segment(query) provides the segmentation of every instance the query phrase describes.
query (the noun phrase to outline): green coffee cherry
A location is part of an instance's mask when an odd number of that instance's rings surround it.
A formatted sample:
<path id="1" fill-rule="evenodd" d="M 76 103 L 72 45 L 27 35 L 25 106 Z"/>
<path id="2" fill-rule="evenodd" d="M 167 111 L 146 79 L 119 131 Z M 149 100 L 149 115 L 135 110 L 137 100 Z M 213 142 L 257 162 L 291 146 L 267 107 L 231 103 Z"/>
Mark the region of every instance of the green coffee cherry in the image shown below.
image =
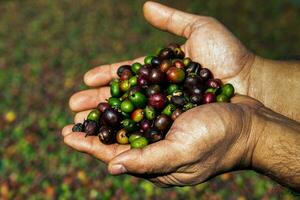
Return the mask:
<path id="1" fill-rule="evenodd" d="M 126 100 L 122 102 L 121 105 L 121 111 L 124 112 L 129 113 L 133 111 L 134 110 L 134 106 L 130 100 Z"/>
<path id="2" fill-rule="evenodd" d="M 112 108 L 116 109 L 120 108 L 121 102 L 119 98 L 111 97 L 108 99 L 108 103 Z"/>
<path id="3" fill-rule="evenodd" d="M 140 137 L 136 139 L 131 142 L 130 144 L 132 148 L 142 148 L 148 145 L 148 140 L 144 137 Z"/>
<path id="4" fill-rule="evenodd" d="M 229 98 L 231 98 L 234 94 L 235 91 L 233 85 L 229 83 L 225 84 L 221 87 L 221 94 L 224 94 L 225 95 Z"/>
<path id="5" fill-rule="evenodd" d="M 99 121 L 100 116 L 101 114 L 99 110 L 97 109 L 92 110 L 89 114 L 88 113 L 87 120 L 98 121 Z"/>
<path id="6" fill-rule="evenodd" d="M 219 102 L 229 102 L 230 98 L 224 94 L 222 93 L 218 95 L 217 94 L 216 101 Z"/>
<path id="7" fill-rule="evenodd" d="M 137 107 L 140 108 L 145 106 L 147 102 L 147 99 L 145 95 L 140 92 L 138 92 L 131 94 L 129 97 L 130 101 Z"/>
<path id="8" fill-rule="evenodd" d="M 129 81 L 130 86 L 132 87 L 137 85 L 137 76 L 134 76 L 130 78 Z"/>
<path id="9" fill-rule="evenodd" d="M 144 63 L 150 65 L 151 65 L 151 62 L 154 56 L 146 56 L 144 59 Z"/>
<path id="10" fill-rule="evenodd" d="M 162 114 L 164 114 L 168 116 L 171 116 L 173 112 L 176 108 L 176 106 L 172 104 L 169 104 L 163 109 Z"/>
<path id="11" fill-rule="evenodd" d="M 217 88 L 214 88 L 210 87 L 206 89 L 208 90 L 205 91 L 205 93 L 209 93 L 207 92 L 215 94 L 217 90 Z"/>
<path id="12" fill-rule="evenodd" d="M 121 123 L 124 128 L 129 132 L 132 132 L 138 130 L 138 126 L 137 125 L 133 120 L 129 119 L 124 119 Z"/>
<path id="13" fill-rule="evenodd" d="M 144 114 L 146 119 L 150 120 L 154 120 L 156 116 L 156 113 L 154 108 L 150 106 L 146 106 L 144 110 Z"/>
<path id="14" fill-rule="evenodd" d="M 171 95 L 175 92 L 181 89 L 180 88 L 177 84 L 170 84 L 167 89 L 167 94 L 170 95 Z"/>
<path id="15" fill-rule="evenodd" d="M 124 92 L 128 91 L 130 89 L 130 85 L 129 80 L 125 80 L 121 81 L 119 86 L 120 86 L 121 91 Z"/>
<path id="16" fill-rule="evenodd" d="M 136 74 L 138 70 L 142 67 L 142 64 L 141 64 L 137 62 L 135 63 L 133 63 L 131 67 L 131 70 Z"/>
<path id="17" fill-rule="evenodd" d="M 129 139 L 129 143 L 131 143 L 136 139 L 142 137 L 142 136 L 138 134 L 134 134 L 134 133 L 130 135 Z"/>
<path id="18" fill-rule="evenodd" d="M 112 82 L 111 80 L 110 87 L 110 92 L 112 97 L 118 97 L 122 94 L 121 93 L 119 85 L 119 81 L 117 80 L 113 80 Z"/>

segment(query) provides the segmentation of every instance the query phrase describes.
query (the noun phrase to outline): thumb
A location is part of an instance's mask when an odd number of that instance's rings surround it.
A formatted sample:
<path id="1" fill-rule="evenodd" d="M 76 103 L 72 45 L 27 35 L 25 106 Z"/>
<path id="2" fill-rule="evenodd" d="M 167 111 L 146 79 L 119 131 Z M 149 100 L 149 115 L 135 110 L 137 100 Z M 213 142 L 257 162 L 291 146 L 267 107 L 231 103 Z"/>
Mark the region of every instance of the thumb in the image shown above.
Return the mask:
<path id="1" fill-rule="evenodd" d="M 196 22 L 200 24 L 206 22 L 205 17 L 203 17 L 183 12 L 163 5 L 155 2 L 154 2 L 149 1 L 144 4 L 143 9 L 144 15 L 147 21 L 157 28 L 168 31 L 175 34 L 179 36 L 188 37 L 189 37 L 191 33 Z"/>
<path id="2" fill-rule="evenodd" d="M 145 147 L 141 149 L 132 149 L 122 153 L 111 160 L 108 166 L 108 169 L 110 173 L 115 175 L 120 174 L 126 173 L 139 174 L 147 174 L 166 173 L 171 172 L 177 168 L 180 164 L 180 158 L 185 158 L 180 155 L 180 148 L 171 141 L 165 139 Z"/>

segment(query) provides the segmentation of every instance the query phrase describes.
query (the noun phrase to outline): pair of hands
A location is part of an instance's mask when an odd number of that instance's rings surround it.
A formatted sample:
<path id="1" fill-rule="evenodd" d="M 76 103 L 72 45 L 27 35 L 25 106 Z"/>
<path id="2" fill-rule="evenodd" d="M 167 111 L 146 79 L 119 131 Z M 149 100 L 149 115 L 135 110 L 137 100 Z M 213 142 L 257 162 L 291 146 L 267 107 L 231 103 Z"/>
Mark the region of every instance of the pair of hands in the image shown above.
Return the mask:
<path id="1" fill-rule="evenodd" d="M 251 167 L 253 154 L 256 144 L 259 140 L 258 134 L 264 125 L 258 121 L 257 111 L 265 108 L 260 102 L 245 96 L 237 96 L 232 99 L 232 103 L 221 103 L 202 105 L 184 113 L 174 122 L 165 139 L 141 149 L 130 149 L 129 145 L 120 145 L 116 144 L 108 145 L 102 144 L 96 136 L 84 138 L 84 134 L 72 133 L 72 125 L 65 126 L 62 132 L 66 144 L 79 151 L 87 153 L 108 164 L 108 169 L 111 174 L 118 174 L 127 173 L 146 178 L 160 186 L 187 185 L 192 185 L 200 183 L 223 172 Z M 208 68 L 219 78 L 224 82 L 231 82 L 235 87 L 238 94 L 248 95 L 250 73 L 256 56 L 248 51 L 235 36 L 226 29 L 223 25 L 213 18 L 189 14 L 152 2 L 146 2 L 143 9 L 146 20 L 156 27 L 188 39 L 182 47 L 187 56 Z M 84 81 L 88 85 L 96 88 L 78 92 L 70 98 L 70 108 L 77 113 L 74 119 L 75 123 L 83 121 L 91 109 L 95 107 L 110 96 L 108 84 L 111 79 L 117 77 L 116 69 L 121 65 L 143 60 L 140 58 L 135 60 L 97 67 L 87 72 L 84 77 Z"/>

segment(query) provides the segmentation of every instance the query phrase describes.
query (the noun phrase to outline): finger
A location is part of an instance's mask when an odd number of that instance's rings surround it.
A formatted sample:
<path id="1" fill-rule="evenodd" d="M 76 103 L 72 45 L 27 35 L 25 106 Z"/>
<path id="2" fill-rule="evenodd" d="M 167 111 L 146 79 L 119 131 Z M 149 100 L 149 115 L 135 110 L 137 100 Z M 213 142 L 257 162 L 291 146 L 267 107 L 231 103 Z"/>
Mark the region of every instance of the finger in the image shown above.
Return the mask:
<path id="1" fill-rule="evenodd" d="M 190 35 L 193 29 L 193 27 L 206 23 L 208 17 L 200 16 L 187 13 L 171 8 L 155 2 L 154 2 L 149 1 L 144 4 L 143 10 L 146 20 L 154 26 L 160 29 L 168 31 L 175 34 L 179 36 L 182 36 L 188 38 Z"/>
<path id="2" fill-rule="evenodd" d="M 102 143 L 97 136 L 91 136 L 85 137 L 85 134 L 81 134 L 77 132 L 72 132 L 74 133 L 69 133 L 64 137 L 64 141 L 67 145 L 76 150 L 82 152 L 89 154 L 106 163 L 107 163 L 111 160 L 116 156 L 122 153 L 130 148 L 130 146 L 128 145 L 123 145 L 115 144 L 107 145 Z"/>
<path id="3" fill-rule="evenodd" d="M 111 174 L 133 173 L 134 174 L 147 174 L 166 173 L 171 172 L 177 168 L 180 164 L 180 160 L 182 153 L 178 147 L 174 143 L 166 139 L 153 144 L 152 144 L 141 149 L 132 149 L 121 154 L 113 159 L 109 164 L 108 169 Z"/>
<path id="4" fill-rule="evenodd" d="M 94 87 L 107 85 L 113 78 L 117 78 L 117 68 L 123 65 L 130 65 L 134 63 L 135 62 L 140 62 L 142 63 L 144 59 L 144 57 L 143 57 L 132 60 L 126 61 L 125 61 L 108 65 L 104 65 L 96 67 L 88 71 L 84 76 L 84 81 L 86 85 Z"/>
<path id="5" fill-rule="evenodd" d="M 85 110 L 87 111 L 82 111 L 77 113 L 74 118 L 74 123 L 81 123 L 86 119 L 87 119 L 88 114 L 92 111 L 90 110 Z"/>
<path id="6" fill-rule="evenodd" d="M 62 135 L 65 137 L 68 133 L 72 132 L 72 128 L 74 124 L 69 125 L 65 126 L 62 130 Z"/>
<path id="7" fill-rule="evenodd" d="M 98 89 L 90 89 L 78 92 L 71 96 L 70 100 L 69 101 L 69 105 L 71 109 L 72 110 L 76 112 L 83 111 L 89 109 L 95 108 L 100 102 L 103 102 L 110 97 L 110 88 L 108 87 L 102 87 Z"/>

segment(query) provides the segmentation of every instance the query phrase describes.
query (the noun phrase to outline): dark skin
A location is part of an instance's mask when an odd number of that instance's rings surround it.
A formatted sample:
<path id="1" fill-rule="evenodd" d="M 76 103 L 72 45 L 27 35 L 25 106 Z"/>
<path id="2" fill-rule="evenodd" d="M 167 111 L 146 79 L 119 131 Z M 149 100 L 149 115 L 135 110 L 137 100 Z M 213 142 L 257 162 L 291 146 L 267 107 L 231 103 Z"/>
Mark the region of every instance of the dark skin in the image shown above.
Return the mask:
<path id="1" fill-rule="evenodd" d="M 159 186 L 192 185 L 201 183 L 221 173 L 242 169 L 253 169 L 263 173 L 273 178 L 282 184 L 299 191 L 300 187 L 300 124 L 295 120 L 300 120 L 300 95 L 299 88 L 300 64 L 296 62 L 287 62 L 271 61 L 255 55 L 246 49 L 239 40 L 218 21 L 209 17 L 193 15 L 169 8 L 157 3 L 147 2 L 144 6 L 144 14 L 146 19 L 156 27 L 187 38 L 186 42 L 182 47 L 187 56 L 200 63 L 211 70 L 217 78 L 221 78 L 223 82 L 229 82 L 233 84 L 239 94 L 248 95 L 258 99 L 257 100 L 244 96 L 237 96 L 232 99 L 232 103 L 217 103 L 199 106 L 182 114 L 173 124 L 165 139 L 142 149 L 132 149 L 127 145 L 103 145 L 96 136 L 84 138 L 84 134 L 71 133 L 72 124 L 62 129 L 65 143 L 77 150 L 87 153 L 108 164 L 108 169 L 111 174 L 120 174 L 127 173 L 146 178 Z M 109 89 L 107 85 L 110 80 L 116 77 L 116 70 L 118 66 L 143 60 L 141 59 L 97 67 L 86 73 L 84 80 L 87 85 L 99 88 L 82 91 L 73 95 L 70 100 L 70 106 L 72 110 L 77 112 L 74 122 L 81 122 L 92 108 L 109 97 Z M 289 76 L 288 85 L 280 82 Z M 289 98 L 285 98 L 287 88 L 289 92 Z M 265 105 L 280 113 L 279 114 L 269 109 Z"/>

